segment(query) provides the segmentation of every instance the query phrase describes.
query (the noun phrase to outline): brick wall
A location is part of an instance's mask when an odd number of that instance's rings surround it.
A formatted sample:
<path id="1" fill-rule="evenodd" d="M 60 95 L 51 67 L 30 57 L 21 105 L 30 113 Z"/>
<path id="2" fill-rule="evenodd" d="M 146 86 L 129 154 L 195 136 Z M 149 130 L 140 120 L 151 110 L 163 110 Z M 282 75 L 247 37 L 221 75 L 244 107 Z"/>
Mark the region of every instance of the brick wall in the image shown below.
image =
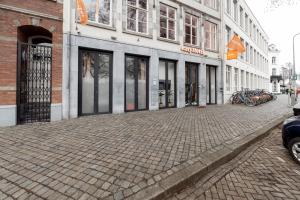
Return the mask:
<path id="1" fill-rule="evenodd" d="M 43 0 L 32 0 L 28 1 L 14 0 L 1 0 L 0 5 L 7 5 L 11 7 L 15 7 L 44 13 L 45 14 L 56 16 L 53 19 L 40 16 L 32 16 L 31 12 L 25 13 L 16 10 L 2 9 L 0 8 L 0 71 L 0 105 L 16 105 L 17 69 L 17 53 L 18 27 L 26 25 L 34 25 L 42 27 L 52 33 L 53 54 L 52 73 L 52 86 L 53 90 L 52 95 L 52 103 L 61 103 L 62 101 L 61 93 L 62 81 L 62 46 L 63 42 L 62 25 L 63 5 L 55 1 Z"/>

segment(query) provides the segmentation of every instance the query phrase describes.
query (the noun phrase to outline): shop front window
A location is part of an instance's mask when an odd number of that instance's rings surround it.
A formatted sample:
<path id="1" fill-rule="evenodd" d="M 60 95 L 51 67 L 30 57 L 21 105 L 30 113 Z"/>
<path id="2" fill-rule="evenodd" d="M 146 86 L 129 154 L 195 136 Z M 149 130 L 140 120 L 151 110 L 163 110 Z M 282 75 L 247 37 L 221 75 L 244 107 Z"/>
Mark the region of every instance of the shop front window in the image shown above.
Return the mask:
<path id="1" fill-rule="evenodd" d="M 111 79 L 112 69 L 112 54 L 104 52 L 81 50 L 80 53 L 79 83 L 80 83 L 79 92 L 79 114 L 82 115 L 100 113 L 107 113 L 111 112 L 111 97 L 110 92 L 112 89 Z"/>
<path id="2" fill-rule="evenodd" d="M 176 87 L 176 62 L 174 61 L 161 60 L 159 63 L 159 107 L 162 108 L 171 107 L 175 107 Z"/>

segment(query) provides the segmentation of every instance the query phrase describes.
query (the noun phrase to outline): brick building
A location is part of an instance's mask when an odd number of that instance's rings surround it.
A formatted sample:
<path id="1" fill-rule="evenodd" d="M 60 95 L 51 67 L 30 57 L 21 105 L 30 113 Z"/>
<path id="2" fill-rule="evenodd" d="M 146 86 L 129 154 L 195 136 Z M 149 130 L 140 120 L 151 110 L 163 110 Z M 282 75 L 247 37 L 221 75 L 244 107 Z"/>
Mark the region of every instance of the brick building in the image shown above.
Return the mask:
<path id="1" fill-rule="evenodd" d="M 20 124 L 31 122 L 48 121 L 52 121 L 61 119 L 62 108 L 61 104 L 62 100 L 61 86 L 62 82 L 62 46 L 63 40 L 62 33 L 63 11 L 63 5 L 62 0 L 33 0 L 29 1 L 13 0 L 1 0 L 0 3 L 0 105 L 0 126 Z"/>

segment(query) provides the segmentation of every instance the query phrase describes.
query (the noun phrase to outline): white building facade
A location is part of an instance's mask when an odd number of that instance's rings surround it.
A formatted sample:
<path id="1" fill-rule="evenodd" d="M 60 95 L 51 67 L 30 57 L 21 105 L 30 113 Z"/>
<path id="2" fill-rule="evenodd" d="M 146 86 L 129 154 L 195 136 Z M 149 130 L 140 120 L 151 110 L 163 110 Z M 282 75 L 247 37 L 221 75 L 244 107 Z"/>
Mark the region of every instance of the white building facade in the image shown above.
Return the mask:
<path id="1" fill-rule="evenodd" d="M 219 0 L 206 0 L 201 2 L 194 0 L 175 1 L 165 0 L 84 0 L 88 12 L 89 20 L 87 25 L 76 24 L 76 0 L 64 0 L 64 41 L 63 88 L 63 118 L 73 118 L 84 115 L 104 113 L 119 113 L 143 110 L 156 110 L 166 108 L 192 106 L 205 106 L 209 104 L 221 104 L 223 99 L 223 88 L 222 66 L 220 50 L 221 16 L 221 5 Z"/>
<path id="2" fill-rule="evenodd" d="M 269 81 L 270 79 L 268 65 L 268 36 L 263 29 L 244 0 L 224 0 L 224 17 L 223 22 L 224 50 L 224 74 L 223 72 L 224 80 L 224 102 L 228 103 L 230 96 L 235 92 L 244 89 L 269 89 Z M 235 34 L 239 36 L 244 44 L 246 51 L 239 56 L 237 60 L 227 60 L 226 55 L 227 45 L 234 35 Z"/>

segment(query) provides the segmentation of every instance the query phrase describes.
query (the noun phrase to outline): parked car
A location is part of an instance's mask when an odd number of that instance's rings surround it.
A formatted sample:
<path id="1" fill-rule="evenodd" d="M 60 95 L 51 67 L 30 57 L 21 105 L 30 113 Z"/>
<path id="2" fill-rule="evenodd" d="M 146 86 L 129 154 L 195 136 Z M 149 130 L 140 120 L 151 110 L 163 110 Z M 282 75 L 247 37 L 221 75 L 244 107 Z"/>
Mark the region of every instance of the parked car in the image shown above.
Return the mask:
<path id="1" fill-rule="evenodd" d="M 296 116 L 294 116 L 285 120 L 282 129 L 282 133 L 283 145 L 288 149 L 291 156 L 292 156 L 294 160 L 300 164 L 300 115 Z"/>
<path id="2" fill-rule="evenodd" d="M 293 107 L 294 114 L 295 116 L 299 116 L 300 114 L 300 102 Z"/>

